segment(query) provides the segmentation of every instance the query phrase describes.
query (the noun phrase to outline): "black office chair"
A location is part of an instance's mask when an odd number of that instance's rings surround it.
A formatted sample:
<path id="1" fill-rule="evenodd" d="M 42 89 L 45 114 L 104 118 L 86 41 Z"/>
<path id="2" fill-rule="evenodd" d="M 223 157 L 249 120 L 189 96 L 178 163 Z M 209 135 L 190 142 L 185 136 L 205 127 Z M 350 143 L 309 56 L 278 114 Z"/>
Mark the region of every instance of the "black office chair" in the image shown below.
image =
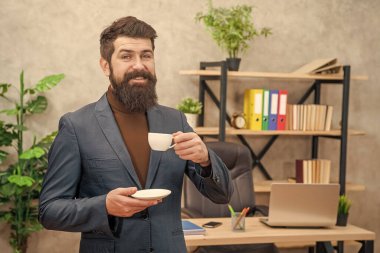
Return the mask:
<path id="1" fill-rule="evenodd" d="M 268 207 L 260 206 L 255 205 L 254 189 L 251 169 L 252 167 L 252 159 L 248 148 L 243 145 L 235 143 L 219 142 L 207 142 L 207 147 L 213 150 L 225 163 L 231 174 L 234 190 L 230 203 L 234 210 L 240 211 L 245 207 L 250 207 L 249 215 L 253 215 L 258 212 L 267 217 L 268 211 Z M 182 210 L 182 216 L 185 218 L 195 218 L 230 217 L 230 213 L 227 205 L 215 204 L 199 193 L 190 180 L 186 177 L 184 184 L 184 207 Z M 274 244 L 248 244 L 246 245 L 205 246 L 197 248 L 194 252 L 199 253 L 214 253 L 227 252 L 250 253 L 277 253 L 278 250 Z"/>

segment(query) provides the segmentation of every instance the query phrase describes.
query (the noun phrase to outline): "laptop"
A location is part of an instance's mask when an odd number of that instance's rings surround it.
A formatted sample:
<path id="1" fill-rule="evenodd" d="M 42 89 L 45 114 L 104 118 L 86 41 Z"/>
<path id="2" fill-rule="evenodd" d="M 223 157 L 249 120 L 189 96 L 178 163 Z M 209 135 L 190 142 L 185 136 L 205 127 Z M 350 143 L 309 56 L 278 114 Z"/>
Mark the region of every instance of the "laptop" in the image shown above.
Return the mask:
<path id="1" fill-rule="evenodd" d="M 338 207 L 340 184 L 317 184 L 283 183 L 273 183 L 271 189 L 269 207 L 269 213 L 267 218 L 262 218 L 261 221 L 267 225 L 274 227 L 333 227 L 336 223 Z"/>

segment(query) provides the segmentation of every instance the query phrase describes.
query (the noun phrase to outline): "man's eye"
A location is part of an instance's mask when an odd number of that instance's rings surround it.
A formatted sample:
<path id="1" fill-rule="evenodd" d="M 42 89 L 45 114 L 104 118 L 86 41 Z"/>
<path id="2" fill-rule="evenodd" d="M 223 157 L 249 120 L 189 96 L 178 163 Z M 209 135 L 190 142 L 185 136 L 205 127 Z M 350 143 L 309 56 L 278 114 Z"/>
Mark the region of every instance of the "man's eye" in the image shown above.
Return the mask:
<path id="1" fill-rule="evenodd" d="M 150 59 L 154 56 L 151 54 L 144 54 L 143 57 L 145 59 Z"/>
<path id="2" fill-rule="evenodd" d="M 121 58 L 124 59 L 130 59 L 133 58 L 129 55 L 122 55 Z"/>

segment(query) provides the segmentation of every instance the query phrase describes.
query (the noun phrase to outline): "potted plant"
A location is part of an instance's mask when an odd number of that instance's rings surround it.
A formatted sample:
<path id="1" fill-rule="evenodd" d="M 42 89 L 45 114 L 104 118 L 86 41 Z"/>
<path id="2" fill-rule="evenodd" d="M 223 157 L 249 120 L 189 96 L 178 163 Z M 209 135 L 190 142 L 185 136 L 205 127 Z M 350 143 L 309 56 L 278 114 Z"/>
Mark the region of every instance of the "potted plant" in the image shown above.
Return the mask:
<path id="1" fill-rule="evenodd" d="M 262 28 L 261 30 L 256 28 L 252 19 L 252 6 L 246 5 L 239 5 L 228 8 L 224 8 L 220 7 L 216 8 L 212 6 L 212 0 L 209 0 L 208 5 L 208 11 L 205 13 L 200 12 L 196 14 L 195 20 L 203 23 L 211 34 L 212 37 L 220 47 L 228 53 L 227 63 L 229 70 L 238 70 L 240 62 L 240 58 L 237 57 L 249 47 L 248 42 L 256 37 L 262 35 L 266 37 L 271 34 L 271 29 L 266 27 Z"/>
<path id="2" fill-rule="evenodd" d="M 187 121 L 192 128 L 195 128 L 197 125 L 198 119 L 198 115 L 201 114 L 202 109 L 202 105 L 203 106 L 201 102 L 195 99 L 191 98 L 185 98 L 178 104 L 177 109 L 183 112 L 185 115 L 187 119 Z"/>
<path id="3" fill-rule="evenodd" d="M 47 152 L 57 132 L 54 132 L 37 141 L 34 135 L 29 148 L 24 148 L 25 140 L 24 132 L 28 130 L 26 124 L 26 119 L 31 115 L 44 112 L 48 104 L 46 97 L 41 94 L 54 87 L 64 78 L 63 74 L 54 75 L 48 76 L 39 81 L 34 87 L 26 88 L 24 84 L 24 72 L 22 71 L 20 75 L 20 84 L 18 88 L 9 83 L 0 83 L 0 99 L 13 104 L 13 108 L 1 110 L 0 115 L 8 115 L 0 119 L 0 213 L 0 219 L 10 225 L 11 233 L 9 242 L 15 253 L 25 253 L 27 249 L 27 240 L 30 234 L 43 228 L 38 221 L 38 214 L 37 201 L 41 187 L 43 176 L 47 167 Z M 11 87 L 18 93 L 16 99 L 12 99 L 7 93 Z M 14 120 L 8 121 L 9 117 L 14 117 Z"/>
<path id="4" fill-rule="evenodd" d="M 346 226 L 347 224 L 348 217 L 350 208 L 352 203 L 351 200 L 348 199 L 346 195 L 341 195 L 339 198 L 338 210 L 337 221 L 336 225 L 339 226 Z"/>

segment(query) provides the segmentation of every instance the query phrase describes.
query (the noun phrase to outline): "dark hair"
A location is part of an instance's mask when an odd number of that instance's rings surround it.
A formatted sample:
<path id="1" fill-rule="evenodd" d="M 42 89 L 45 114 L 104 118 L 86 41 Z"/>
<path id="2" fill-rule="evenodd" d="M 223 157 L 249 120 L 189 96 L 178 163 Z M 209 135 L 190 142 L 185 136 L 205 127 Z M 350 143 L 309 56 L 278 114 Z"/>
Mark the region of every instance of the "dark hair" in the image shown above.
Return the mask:
<path id="1" fill-rule="evenodd" d="M 151 40 L 152 46 L 153 51 L 155 47 L 154 44 L 154 40 L 157 36 L 156 31 L 148 24 L 132 16 L 128 16 L 119 19 L 113 22 L 110 26 L 103 30 L 100 37 L 100 50 L 101 56 L 109 62 L 111 61 L 111 57 L 114 51 L 114 47 L 113 43 L 119 36 L 123 36 L 135 38 L 147 38 Z"/>

